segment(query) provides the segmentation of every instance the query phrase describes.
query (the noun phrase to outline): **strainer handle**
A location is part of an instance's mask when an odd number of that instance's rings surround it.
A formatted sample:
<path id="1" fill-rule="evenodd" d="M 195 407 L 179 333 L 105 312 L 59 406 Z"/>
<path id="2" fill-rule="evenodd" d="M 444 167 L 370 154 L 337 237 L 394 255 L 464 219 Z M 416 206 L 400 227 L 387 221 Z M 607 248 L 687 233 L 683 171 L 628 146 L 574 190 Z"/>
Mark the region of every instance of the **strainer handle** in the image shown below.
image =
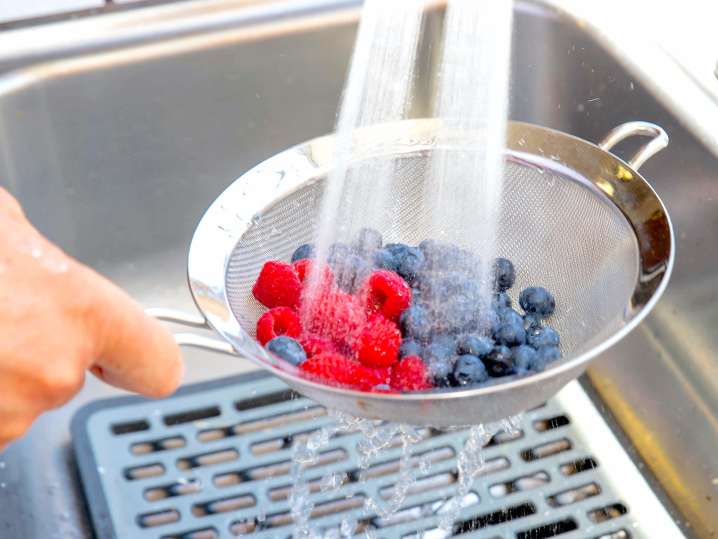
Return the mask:
<path id="1" fill-rule="evenodd" d="M 609 132 L 597 145 L 605 151 L 609 151 L 618 143 L 632 136 L 640 135 L 653 137 L 650 141 L 640 148 L 628 162 L 629 166 L 635 170 L 637 170 L 649 159 L 667 146 L 669 142 L 669 138 L 666 132 L 659 126 L 649 122 L 641 121 L 634 121 L 618 125 Z"/>
<path id="2" fill-rule="evenodd" d="M 229 343 L 216 339 L 187 332 L 180 332 L 173 335 L 176 343 L 180 346 L 185 347 L 189 347 L 237 356 L 237 354 Z M 148 315 L 160 320 L 197 328 L 207 329 L 211 329 L 208 324 L 205 318 L 200 315 L 187 313 L 179 310 L 164 308 L 149 308 L 145 310 Z"/>

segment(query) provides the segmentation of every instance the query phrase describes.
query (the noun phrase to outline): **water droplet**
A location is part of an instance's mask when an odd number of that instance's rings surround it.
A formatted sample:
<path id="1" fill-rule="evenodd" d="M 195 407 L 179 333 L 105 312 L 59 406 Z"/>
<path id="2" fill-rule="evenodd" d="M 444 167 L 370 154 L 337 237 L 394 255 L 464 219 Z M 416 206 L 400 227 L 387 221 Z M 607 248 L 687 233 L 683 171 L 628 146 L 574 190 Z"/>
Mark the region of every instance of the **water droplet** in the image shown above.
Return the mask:
<path id="1" fill-rule="evenodd" d="M 105 467 L 99 466 L 95 469 L 97 469 L 98 474 L 103 475 L 106 473 L 106 472 L 104 468 Z"/>
<path id="2" fill-rule="evenodd" d="M 0 461 L 0 469 L 4 469 L 6 466 L 6 465 L 5 461 Z"/>
<path id="3" fill-rule="evenodd" d="M 31 256 L 36 259 L 38 259 L 42 257 L 43 253 L 42 249 L 38 247 L 33 247 L 31 250 Z"/>
<path id="4" fill-rule="evenodd" d="M 5 489 L 7 485 L 6 484 L 5 482 L 0 482 L 0 488 Z"/>

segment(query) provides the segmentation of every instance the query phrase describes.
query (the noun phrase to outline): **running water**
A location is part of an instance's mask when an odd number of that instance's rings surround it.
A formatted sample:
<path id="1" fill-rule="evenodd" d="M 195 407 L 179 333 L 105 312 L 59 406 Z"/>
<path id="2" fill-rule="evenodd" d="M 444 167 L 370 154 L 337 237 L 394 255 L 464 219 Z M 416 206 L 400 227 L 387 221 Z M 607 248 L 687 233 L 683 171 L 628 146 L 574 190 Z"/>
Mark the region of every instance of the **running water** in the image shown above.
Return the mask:
<path id="1" fill-rule="evenodd" d="M 508 0 L 449 0 L 445 17 L 444 38 L 434 110 L 441 127 L 428 169 L 416 178 L 416 190 L 423 193 L 421 213 L 428 217 L 435 239 L 451 241 L 480 255 L 475 277 L 480 284 L 482 301 L 477 309 L 486 311 L 493 291 L 490 277 L 496 249 L 494 242 L 503 179 L 504 149 L 507 122 L 512 3 Z M 398 163 L 389 159 L 372 159 L 356 164 L 356 155 L 378 141 L 364 139 L 362 127 L 405 119 L 411 102 L 417 49 L 424 10 L 434 3 L 429 0 L 366 0 L 337 124 L 334 153 L 335 160 L 326 183 L 316 239 L 316 259 L 331 261 L 335 241 L 347 241 L 360 227 L 373 226 L 392 239 L 401 241 L 402 217 L 393 194 L 392 180 Z M 361 439 L 357 444 L 361 469 L 365 471 L 384 449 L 398 443 L 401 449 L 398 480 L 386 502 L 369 498 L 364 503 L 364 515 L 387 520 L 401 508 L 417 477 L 429 472 L 430 463 L 413 456 L 413 448 L 422 437 L 417 429 L 404 425 L 379 423 L 333 411 L 334 424 L 320 430 L 293 446 L 293 491 L 289 500 L 295 524 L 294 537 L 320 537 L 325 531 L 311 529 L 312 497 L 318 486 L 307 482 L 305 472 L 338 434 L 361 432 Z M 511 432 L 518 428 L 518 417 L 489 425 L 477 425 L 468 430 L 465 445 L 457 457 L 457 494 L 434 511 L 441 516 L 440 529 L 447 537 L 483 465 L 482 447 L 500 430 Z M 329 474 L 317 484 L 322 493 L 341 487 L 346 477 L 341 474 Z M 356 533 L 357 521 L 346 520 L 334 532 L 346 537 Z M 308 305 L 321 278 L 321 263 L 313 267 Z M 334 273 L 340 285 L 344 279 L 341 266 Z M 373 537 L 373 530 L 367 529 L 364 536 Z"/>
<path id="2" fill-rule="evenodd" d="M 423 200 L 438 238 L 456 243 L 479 255 L 479 266 L 475 276 L 481 287 L 480 298 L 487 304 L 492 293 L 491 264 L 496 254 L 495 239 L 504 173 L 504 150 L 507 126 L 511 35 L 513 9 L 512 2 L 503 0 L 449 0 L 445 17 L 444 44 L 434 115 L 441 121 L 438 149 L 433 152 L 432 173 L 425 182 Z"/>
<path id="3" fill-rule="evenodd" d="M 335 161 L 326 183 L 316 243 L 318 259 L 325 260 L 331 241 L 348 238 L 357 228 L 369 224 L 380 229 L 392 228 L 391 176 L 395 164 L 390 160 L 375 159 L 351 168 L 352 155 L 363 142 L 356 130 L 373 124 L 403 120 L 410 105 L 417 45 L 426 0 L 365 0 L 347 82 L 338 118 L 334 149 Z"/>

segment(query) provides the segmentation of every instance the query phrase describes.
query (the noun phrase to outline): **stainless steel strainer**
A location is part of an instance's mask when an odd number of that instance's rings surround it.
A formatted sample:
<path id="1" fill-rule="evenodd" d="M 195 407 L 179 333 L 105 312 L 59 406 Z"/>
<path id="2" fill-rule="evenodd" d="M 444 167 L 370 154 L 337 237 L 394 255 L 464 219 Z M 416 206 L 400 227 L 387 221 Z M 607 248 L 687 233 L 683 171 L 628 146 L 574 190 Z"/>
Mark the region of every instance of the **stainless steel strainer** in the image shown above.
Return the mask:
<path id="1" fill-rule="evenodd" d="M 563 359 L 543 372 L 474 389 L 438 390 L 428 393 L 400 394 L 366 393 L 328 386 L 302 378 L 295 369 L 269 354 L 253 340 L 255 322 L 264 309 L 252 298 L 251 287 L 264 261 L 271 259 L 288 259 L 295 247 L 312 239 L 327 174 L 332 165 L 334 137 L 320 137 L 275 155 L 241 176 L 220 195 L 203 216 L 192 239 L 188 262 L 189 285 L 202 317 L 153 308 L 150 313 L 164 320 L 216 330 L 224 341 L 184 332 L 175 335 L 179 344 L 243 356 L 272 371 L 299 392 L 325 405 L 361 416 L 432 426 L 468 425 L 497 420 L 538 405 L 584 371 L 589 361 L 623 337 L 645 317 L 666 287 L 674 258 L 674 236 L 665 206 L 636 169 L 668 144 L 668 137 L 660 127 L 642 121 L 618 125 L 598 146 L 558 131 L 514 121 L 508 126 L 505 181 L 496 241 L 498 254 L 512 259 L 518 270 L 514 291 L 537 283 L 555 292 L 558 307 L 550 323 L 561 332 Z M 358 131 L 354 165 L 373 159 L 391 159 L 396 163 L 392 189 L 401 204 L 401 237 L 387 239 L 413 243 L 434 236 L 420 210 L 417 182 L 437 147 L 438 122 L 429 118 L 368 127 Z M 635 134 L 652 137 L 627 163 L 608 152 L 617 143 Z"/>

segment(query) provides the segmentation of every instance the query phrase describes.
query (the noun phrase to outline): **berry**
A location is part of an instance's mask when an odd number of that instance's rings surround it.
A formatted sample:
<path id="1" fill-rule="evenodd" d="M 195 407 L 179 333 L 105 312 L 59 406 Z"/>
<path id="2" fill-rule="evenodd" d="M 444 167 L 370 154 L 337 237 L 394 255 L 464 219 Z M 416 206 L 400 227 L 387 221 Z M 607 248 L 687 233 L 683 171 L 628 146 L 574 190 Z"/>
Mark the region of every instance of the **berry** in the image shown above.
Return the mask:
<path id="1" fill-rule="evenodd" d="M 535 314 L 525 314 L 523 317 L 524 323 L 524 327 L 527 331 L 533 328 L 541 327 L 541 317 Z"/>
<path id="2" fill-rule="evenodd" d="M 429 314 L 424 307 L 415 304 L 403 311 L 399 318 L 400 327 L 404 335 L 408 337 L 412 337 L 418 340 L 424 341 L 428 340 L 432 329 Z"/>
<path id="3" fill-rule="evenodd" d="M 446 360 L 441 360 L 431 359 L 426 362 L 429 377 L 432 381 L 434 386 L 439 387 L 450 387 L 451 385 L 450 375 L 452 369 L 450 361 Z"/>
<path id="4" fill-rule="evenodd" d="M 316 264 L 314 260 L 304 258 L 293 263 L 294 269 L 301 283 L 304 285 L 308 284 L 307 280 L 312 278 L 313 265 Z M 322 287 L 328 288 L 333 284 L 334 276 L 331 268 L 327 265 L 323 265 L 323 268 L 319 277 Z"/>
<path id="5" fill-rule="evenodd" d="M 514 267 L 510 260 L 503 258 L 497 258 L 493 264 L 493 277 L 494 287 L 497 292 L 503 292 L 512 287 L 515 281 L 515 272 Z"/>
<path id="6" fill-rule="evenodd" d="M 399 266 L 398 261 L 394 255 L 390 251 L 386 249 L 380 249 L 373 253 L 372 258 L 374 265 L 378 268 L 396 272 Z"/>
<path id="7" fill-rule="evenodd" d="M 555 300 L 552 294 L 542 287 L 530 287 L 523 290 L 520 294 L 519 299 L 519 303 L 526 313 L 533 314 L 543 317 L 550 316 L 555 310 Z"/>
<path id="8" fill-rule="evenodd" d="M 270 341 L 279 336 L 283 335 L 295 338 L 300 336 L 302 330 L 300 318 L 294 310 L 288 307 L 275 307 L 266 312 L 258 319 L 256 327 L 256 333 L 257 339 L 262 345 L 266 345 Z"/>
<path id="9" fill-rule="evenodd" d="M 486 368 L 480 359 L 474 355 L 465 354 L 458 357 L 452 371 L 451 380 L 454 386 L 471 386 L 485 381 L 489 378 Z"/>
<path id="10" fill-rule="evenodd" d="M 372 269 L 369 263 L 363 258 L 355 254 L 350 254 L 344 258 L 341 262 L 337 262 L 335 266 L 337 273 L 337 281 L 340 288 L 345 291 L 351 293 L 356 291 L 370 273 Z"/>
<path id="11" fill-rule="evenodd" d="M 535 348 L 545 347 L 546 346 L 558 346 L 560 342 L 559 334 L 552 327 L 532 327 L 527 332 L 527 340 L 528 344 Z"/>
<path id="12" fill-rule="evenodd" d="M 512 325 L 523 326 L 523 317 L 516 311 L 510 308 L 497 311 L 501 325 Z"/>
<path id="13" fill-rule="evenodd" d="M 255 283 L 252 290 L 254 297 L 261 303 L 270 308 L 278 307 L 282 306 L 296 308 L 299 304 L 301 292 L 301 283 L 294 268 L 291 264 L 281 261 L 267 261 L 263 266 Z"/>
<path id="14" fill-rule="evenodd" d="M 512 302 L 510 298 L 506 292 L 497 292 L 492 302 L 492 307 L 496 310 L 500 310 L 510 308 L 512 307 Z"/>
<path id="15" fill-rule="evenodd" d="M 514 373 L 514 366 L 511 351 L 507 346 L 496 346 L 491 352 L 482 358 L 482 360 L 490 377 L 501 377 Z"/>
<path id="16" fill-rule="evenodd" d="M 543 370 L 549 363 L 559 360 L 561 358 L 561 354 L 560 349 L 556 346 L 546 346 L 538 349 L 537 351 L 537 355 L 534 366 L 534 370 L 539 371 Z"/>
<path id="17" fill-rule="evenodd" d="M 533 370 L 536 364 L 537 352 L 533 347 L 526 345 L 520 345 L 512 349 L 512 355 L 516 372 L 522 373 Z"/>
<path id="18" fill-rule="evenodd" d="M 423 357 L 428 360 L 433 359 L 449 361 L 455 354 L 456 344 L 454 338 L 448 335 L 439 334 L 434 337 L 429 345 L 425 347 Z"/>
<path id="19" fill-rule="evenodd" d="M 403 358 L 409 356 L 422 356 L 423 349 L 420 343 L 414 340 L 409 338 L 403 340 L 399 349 L 399 358 Z"/>
<path id="20" fill-rule="evenodd" d="M 433 240 L 423 240 L 418 247 L 423 253 L 427 262 L 427 267 L 433 270 L 444 270 L 453 268 L 458 269 L 458 263 L 461 257 L 460 250 L 457 246 L 448 243 L 440 242 Z"/>
<path id="21" fill-rule="evenodd" d="M 410 248 L 408 245 L 401 243 L 391 243 L 387 244 L 383 247 L 387 250 L 399 260 L 403 258 L 405 254 Z"/>
<path id="22" fill-rule="evenodd" d="M 327 262 L 333 266 L 339 262 L 340 262 L 350 254 L 351 254 L 351 250 L 349 246 L 343 243 L 339 242 L 335 242 L 329 246 L 327 254 Z"/>
<path id="23" fill-rule="evenodd" d="M 295 250 L 291 257 L 291 262 L 293 263 L 298 261 L 298 260 L 314 258 L 315 254 L 315 248 L 313 244 L 308 243 L 300 246 Z"/>
<path id="24" fill-rule="evenodd" d="M 448 276 L 437 274 L 424 274 L 419 276 L 415 283 L 426 297 L 436 303 L 444 302 L 451 298 L 456 291 L 456 283 L 452 276 Z"/>
<path id="25" fill-rule="evenodd" d="M 359 335 L 356 344 L 356 348 L 359 361 L 363 364 L 370 367 L 381 368 L 389 367 L 398 360 L 398 353 L 402 340 L 400 331 L 394 323 L 381 316 L 375 316 L 368 322 Z"/>
<path id="26" fill-rule="evenodd" d="M 478 329 L 478 307 L 472 300 L 462 296 L 456 296 L 442 307 L 443 319 L 449 331 L 458 332 L 473 330 Z"/>
<path id="27" fill-rule="evenodd" d="M 302 315 L 308 332 L 328 338 L 337 343 L 343 345 L 351 343 L 365 323 L 366 319 L 364 310 L 358 299 L 337 289 L 331 290 L 320 290 L 306 297 L 302 307 Z"/>
<path id="28" fill-rule="evenodd" d="M 498 329 L 501 324 L 500 318 L 497 312 L 493 310 L 488 310 L 483 312 L 479 313 L 478 322 L 478 330 L 486 334 L 492 335 Z"/>
<path id="29" fill-rule="evenodd" d="M 374 229 L 370 228 L 362 228 L 359 232 L 356 240 L 354 244 L 354 249 L 358 252 L 364 255 L 367 255 L 382 248 L 383 240 L 381 233 Z"/>
<path id="30" fill-rule="evenodd" d="M 523 320 L 517 323 L 513 322 L 500 325 L 498 329 L 494 333 L 494 337 L 498 343 L 511 347 L 526 343 L 526 333 L 523 326 Z"/>
<path id="31" fill-rule="evenodd" d="M 266 347 L 269 351 L 285 360 L 294 366 L 298 366 L 307 359 L 307 355 L 301 344 L 294 339 L 284 335 L 273 338 L 267 343 Z"/>
<path id="32" fill-rule="evenodd" d="M 394 365 L 392 369 L 391 380 L 390 384 L 393 389 L 404 391 L 418 391 L 428 389 L 431 387 L 428 377 L 428 372 L 426 366 L 420 357 L 416 356 L 407 356 Z"/>
<path id="33" fill-rule="evenodd" d="M 363 290 L 362 295 L 365 299 L 365 304 L 367 309 L 370 313 L 379 312 L 384 315 L 387 319 L 394 321 L 398 320 L 401 314 L 411 303 L 411 290 L 405 281 L 398 274 L 385 270 L 379 270 L 372 273 L 366 281 Z"/>
<path id="34" fill-rule="evenodd" d="M 457 347 L 457 354 L 464 355 L 483 356 L 489 353 L 494 348 L 494 342 L 490 339 L 491 338 L 473 335 L 467 335 L 459 340 Z"/>
<path id="35" fill-rule="evenodd" d="M 325 382 L 338 384 L 364 390 L 369 390 L 375 386 L 388 383 L 390 375 L 390 369 L 378 369 L 368 368 L 338 353 L 322 353 L 308 359 L 300 365 L 300 369 L 307 374 L 320 379 Z"/>
<path id="36" fill-rule="evenodd" d="M 337 350 L 332 341 L 324 337 L 308 334 L 310 335 L 304 335 L 299 341 L 305 352 L 307 357 L 312 357 L 321 353 L 330 352 L 336 352 Z"/>
<path id="37" fill-rule="evenodd" d="M 417 276 L 422 269 L 425 263 L 425 259 L 424 255 L 420 249 L 413 247 L 407 247 L 406 249 L 398 250 L 394 255 L 398 262 L 397 273 L 410 284 L 414 282 Z"/>

